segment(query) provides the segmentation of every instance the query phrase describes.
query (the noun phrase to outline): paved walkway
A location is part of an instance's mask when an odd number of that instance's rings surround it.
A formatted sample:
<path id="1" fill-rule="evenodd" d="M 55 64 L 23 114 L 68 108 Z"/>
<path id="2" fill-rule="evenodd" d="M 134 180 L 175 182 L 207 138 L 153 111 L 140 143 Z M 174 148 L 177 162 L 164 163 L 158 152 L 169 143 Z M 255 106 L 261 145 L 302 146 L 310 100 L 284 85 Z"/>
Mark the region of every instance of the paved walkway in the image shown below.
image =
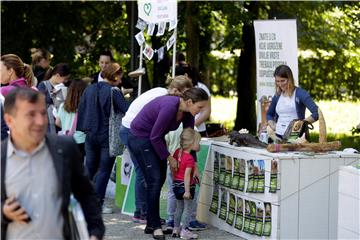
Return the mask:
<path id="1" fill-rule="evenodd" d="M 121 214 L 120 209 L 116 208 L 112 201 L 107 198 L 106 204 L 114 208 L 114 214 L 107 214 L 103 215 L 104 220 L 106 227 L 105 239 L 122 239 L 126 240 L 131 239 L 131 240 L 146 239 L 148 240 L 153 239 L 151 235 L 147 234 L 144 234 L 144 230 L 145 226 L 144 224 L 133 223 L 131 217 L 126 215 Z M 243 239 L 212 226 L 208 226 L 207 230 L 197 232 L 199 235 L 199 239 L 204 240 L 208 239 L 229 240 L 236 240 Z M 167 239 L 180 239 L 178 238 L 173 238 L 169 235 L 166 235 Z"/>

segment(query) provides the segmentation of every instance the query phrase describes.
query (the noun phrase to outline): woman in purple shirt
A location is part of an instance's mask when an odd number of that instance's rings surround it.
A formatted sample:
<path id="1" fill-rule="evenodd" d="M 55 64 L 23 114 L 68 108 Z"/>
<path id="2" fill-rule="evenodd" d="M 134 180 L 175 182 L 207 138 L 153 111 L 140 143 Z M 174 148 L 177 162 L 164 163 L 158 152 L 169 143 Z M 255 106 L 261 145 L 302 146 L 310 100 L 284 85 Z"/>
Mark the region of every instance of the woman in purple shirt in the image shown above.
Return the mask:
<path id="1" fill-rule="evenodd" d="M 177 161 L 172 157 L 167 148 L 164 136 L 170 131 L 176 130 L 182 121 L 184 128 L 190 127 L 194 128 L 194 116 L 202 110 L 207 104 L 208 100 L 208 96 L 206 92 L 199 88 L 192 88 L 184 92 L 182 97 L 168 95 L 159 97 L 146 104 L 134 119 L 131 124 L 128 142 L 130 150 L 136 158 L 144 175 L 147 186 L 147 225 L 145 229 L 145 233 L 152 233 L 154 239 L 165 239 L 161 227 L 159 211 L 159 206 L 160 192 L 163 184 L 166 178 L 167 163 L 168 161 L 172 170 L 177 170 Z"/>

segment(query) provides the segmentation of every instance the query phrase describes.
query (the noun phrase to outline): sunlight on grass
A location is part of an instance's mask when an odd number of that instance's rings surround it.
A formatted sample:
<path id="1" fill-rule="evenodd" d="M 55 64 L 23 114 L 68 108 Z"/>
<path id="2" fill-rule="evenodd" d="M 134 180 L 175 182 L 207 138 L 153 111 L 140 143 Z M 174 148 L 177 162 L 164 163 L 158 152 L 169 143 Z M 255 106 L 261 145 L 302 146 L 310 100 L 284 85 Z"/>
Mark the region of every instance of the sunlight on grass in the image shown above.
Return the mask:
<path id="1" fill-rule="evenodd" d="M 322 110 L 327 126 L 327 132 L 330 134 L 351 134 L 351 129 L 360 123 L 360 101 L 354 102 L 325 101 L 320 101 L 316 103 Z M 223 123 L 227 129 L 231 129 L 234 127 L 234 123 L 236 116 L 237 98 L 212 97 L 211 103 L 212 105 L 211 122 Z M 314 123 L 314 132 L 318 132 L 318 123 Z M 307 110 L 306 116 L 311 115 Z"/>

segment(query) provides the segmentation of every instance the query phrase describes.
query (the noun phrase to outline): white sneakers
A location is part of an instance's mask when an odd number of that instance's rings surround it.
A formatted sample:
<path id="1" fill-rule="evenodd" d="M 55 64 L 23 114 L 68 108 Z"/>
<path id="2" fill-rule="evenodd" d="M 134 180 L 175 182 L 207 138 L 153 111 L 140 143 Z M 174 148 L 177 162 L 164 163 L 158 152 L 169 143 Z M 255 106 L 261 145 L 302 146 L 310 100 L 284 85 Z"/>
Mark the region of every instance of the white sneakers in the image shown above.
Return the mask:
<path id="1" fill-rule="evenodd" d="M 145 68 L 140 68 L 138 69 L 133 71 L 128 74 L 129 77 L 135 78 L 141 76 L 139 75 L 144 75 L 145 73 Z"/>
<path id="2" fill-rule="evenodd" d="M 180 237 L 182 239 L 196 239 L 198 238 L 198 234 L 196 234 L 185 228 L 183 228 L 182 230 L 181 228 Z"/>

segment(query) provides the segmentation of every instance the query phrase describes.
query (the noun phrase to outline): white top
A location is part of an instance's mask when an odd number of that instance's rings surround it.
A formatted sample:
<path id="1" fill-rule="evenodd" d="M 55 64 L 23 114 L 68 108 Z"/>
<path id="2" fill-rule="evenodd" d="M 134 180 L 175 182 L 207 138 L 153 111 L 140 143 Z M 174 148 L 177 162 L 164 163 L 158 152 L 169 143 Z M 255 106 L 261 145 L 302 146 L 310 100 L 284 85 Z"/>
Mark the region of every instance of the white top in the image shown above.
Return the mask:
<path id="1" fill-rule="evenodd" d="M 101 72 L 99 72 L 98 77 L 98 82 L 105 81 L 102 77 L 101 74 Z"/>
<path id="2" fill-rule="evenodd" d="M 128 110 L 125 115 L 122 119 L 122 125 L 127 128 L 130 128 L 131 123 L 133 120 L 142 109 L 145 105 L 154 99 L 160 96 L 164 96 L 168 94 L 168 90 L 165 88 L 158 87 L 149 90 L 142 94 L 133 101 L 129 107 Z"/>
<path id="3" fill-rule="evenodd" d="M 195 87 L 201 88 L 202 89 L 207 93 L 209 97 L 211 96 L 210 92 L 206 85 L 200 82 L 198 82 L 198 83 Z M 199 132 L 202 132 L 206 130 L 206 126 L 204 121 L 203 123 L 202 123 L 197 127 L 194 128 Z M 202 113 L 201 112 L 199 113 L 195 116 L 195 120 L 200 117 Z"/>
<path id="4" fill-rule="evenodd" d="M 62 196 L 61 191 L 61 185 L 58 181 L 57 175 L 50 152 L 48 148 L 43 140 L 36 149 L 29 153 L 16 149 L 11 141 L 11 138 L 8 138 L 7 157 L 7 162 L 5 174 L 5 187 L 8 196 L 15 196 L 17 200 L 30 216 L 32 221 L 28 224 L 23 224 L 15 222 L 9 223 L 7 233 L 7 239 L 63 239 L 62 229 L 64 220 L 61 211 Z"/>
<path id="5" fill-rule="evenodd" d="M 276 106 L 276 113 L 277 113 L 279 117 L 276 124 L 276 133 L 280 135 L 284 134 L 288 126 L 291 121 L 298 118 L 296 110 L 295 100 L 296 90 L 295 90 L 291 97 L 287 96 L 284 96 L 282 93 L 281 95 Z"/>

